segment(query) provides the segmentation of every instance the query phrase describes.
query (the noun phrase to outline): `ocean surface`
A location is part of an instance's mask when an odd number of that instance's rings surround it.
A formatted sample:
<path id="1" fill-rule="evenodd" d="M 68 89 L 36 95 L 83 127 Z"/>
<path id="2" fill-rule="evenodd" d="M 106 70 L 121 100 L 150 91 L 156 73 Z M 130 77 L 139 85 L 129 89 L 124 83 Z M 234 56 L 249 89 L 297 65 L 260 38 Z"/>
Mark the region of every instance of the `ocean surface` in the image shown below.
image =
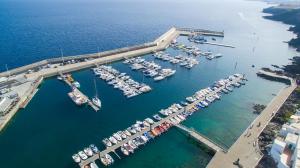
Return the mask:
<path id="1" fill-rule="evenodd" d="M 162 66 L 176 69 L 176 74 L 167 80 L 155 82 L 149 78 L 144 78 L 141 72 L 133 71 L 126 65 L 121 62 L 110 64 L 119 71 L 128 73 L 136 81 L 143 82 L 151 86 L 153 91 L 127 100 L 121 93 L 100 79 L 96 79 L 97 87 L 103 107 L 98 113 L 87 107 L 77 107 L 67 96 L 70 88 L 55 78 L 48 79 L 43 82 L 39 91 L 29 104 L 26 109 L 19 111 L 4 130 L 0 134 L 0 156 L 1 168 L 40 167 L 59 167 L 66 168 L 77 167 L 71 158 L 72 155 L 92 143 L 103 149 L 102 139 L 109 136 L 116 131 L 125 129 L 135 122 L 151 116 L 160 110 L 191 95 L 197 90 L 210 86 L 215 81 L 235 73 L 244 73 L 249 80 L 246 85 L 235 90 L 207 108 L 196 113 L 182 124 L 192 127 L 221 145 L 230 147 L 256 116 L 252 112 L 252 103 L 268 104 L 277 92 L 286 85 L 257 78 L 256 73 L 261 67 L 268 67 L 272 64 L 283 65 L 289 63 L 288 59 L 297 54 L 294 49 L 290 48 L 284 42 L 295 36 L 287 30 L 289 26 L 281 23 L 263 19 L 262 9 L 269 6 L 265 3 L 239 0 L 205 0 L 201 1 L 191 0 L 175 2 L 170 0 L 160 1 L 114 0 L 110 1 L 92 0 L 51 0 L 0 0 L 0 71 L 5 70 L 5 63 L 10 69 L 44 59 L 60 56 L 60 48 L 66 56 L 96 52 L 98 47 L 103 51 L 151 41 L 166 31 L 172 26 L 202 28 L 226 32 L 224 38 L 217 38 L 217 42 L 236 46 L 234 49 L 208 45 L 196 45 L 202 49 L 224 54 L 222 58 L 210 61 L 203 57 L 197 58 L 201 63 L 190 70 L 161 61 L 154 61 Z M 212 157 L 205 148 L 189 138 L 173 127 L 165 134 L 147 144 L 128 157 L 121 156 L 121 161 L 113 155 L 116 161 L 111 167 L 118 168 L 142 167 L 147 168 L 176 168 L 205 167 Z M 81 83 L 81 90 L 89 96 L 95 95 L 93 83 L 94 78 L 93 72 L 88 69 L 73 73 L 74 78 Z M 184 54 L 180 51 L 169 48 L 165 51 L 173 55 Z M 185 44 L 194 45 L 188 41 L 186 37 L 179 37 L 178 41 Z M 151 55 L 145 55 L 145 60 L 154 60 Z"/>

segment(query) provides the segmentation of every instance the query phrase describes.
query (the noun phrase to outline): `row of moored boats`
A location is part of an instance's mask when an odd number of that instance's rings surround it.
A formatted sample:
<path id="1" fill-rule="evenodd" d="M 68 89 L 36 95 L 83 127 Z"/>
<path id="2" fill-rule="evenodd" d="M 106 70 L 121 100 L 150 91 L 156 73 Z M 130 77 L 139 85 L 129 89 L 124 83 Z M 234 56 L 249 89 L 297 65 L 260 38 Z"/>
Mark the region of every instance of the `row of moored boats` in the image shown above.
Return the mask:
<path id="1" fill-rule="evenodd" d="M 115 132 L 109 137 L 102 140 L 107 149 L 112 148 L 116 145 L 120 146 L 119 150 L 123 155 L 127 156 L 131 154 L 142 145 L 146 144 L 148 142 L 152 139 L 158 136 L 167 131 L 171 127 L 180 123 L 193 114 L 195 111 L 208 106 L 216 100 L 220 99 L 222 93 L 227 93 L 222 90 L 229 86 L 233 88 L 238 87 L 244 84 L 245 79 L 243 75 L 239 74 L 235 74 L 228 77 L 229 78 L 222 79 L 216 82 L 212 86 L 198 91 L 191 96 L 186 98 L 186 100 L 181 102 L 177 104 L 173 104 L 169 107 L 165 109 L 160 110 L 159 113 L 153 115 L 152 118 L 147 118 L 141 121 L 137 121 L 131 126 L 124 130 Z M 107 166 L 115 162 L 111 155 L 108 153 L 99 157 L 102 163 Z M 86 154 L 86 156 L 92 156 L 88 149 L 83 150 L 76 154 L 80 159 L 75 160 L 73 156 L 73 158 L 76 162 L 87 159 L 82 153 Z M 90 147 L 93 152 L 95 153 L 93 149 Z M 189 106 L 190 108 L 186 107 Z"/>
<path id="2" fill-rule="evenodd" d="M 189 46 L 176 42 L 175 42 L 171 44 L 171 47 L 177 50 L 180 50 L 188 54 L 189 55 L 200 56 L 204 56 L 209 60 L 210 60 L 222 57 L 223 55 L 220 53 L 215 54 L 210 51 L 204 51 L 200 49 L 196 46 Z"/>
<path id="3" fill-rule="evenodd" d="M 157 59 L 159 59 L 163 61 L 167 61 L 173 64 L 178 64 L 183 67 L 190 69 L 194 67 L 195 65 L 199 64 L 199 60 L 198 62 L 195 58 L 181 55 L 173 56 L 172 56 L 169 54 L 165 53 L 163 51 L 157 52 L 152 55 Z"/>
<path id="4" fill-rule="evenodd" d="M 102 65 L 96 68 L 93 68 L 94 74 L 100 77 L 98 78 L 105 80 L 108 84 L 113 86 L 115 88 L 121 90 L 126 97 L 129 98 L 151 91 L 151 87 L 143 83 L 141 83 L 137 82 L 130 77 L 130 76 L 125 73 L 121 73 L 117 70 L 109 66 Z"/>
<path id="5" fill-rule="evenodd" d="M 153 78 L 155 81 L 159 81 L 167 78 L 175 74 L 176 72 L 176 70 L 171 69 L 167 68 L 165 69 L 153 61 L 150 62 L 140 57 L 136 57 L 138 58 L 133 58 L 127 59 L 122 63 L 129 64 L 132 70 L 137 70 L 142 71 L 145 76 Z"/>

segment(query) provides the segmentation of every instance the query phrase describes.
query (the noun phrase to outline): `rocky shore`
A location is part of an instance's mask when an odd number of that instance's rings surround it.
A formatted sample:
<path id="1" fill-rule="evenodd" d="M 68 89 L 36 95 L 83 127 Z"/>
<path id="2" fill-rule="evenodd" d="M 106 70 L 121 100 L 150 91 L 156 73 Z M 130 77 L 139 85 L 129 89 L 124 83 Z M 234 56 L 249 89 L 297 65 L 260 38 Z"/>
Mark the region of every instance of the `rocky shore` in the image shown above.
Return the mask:
<path id="1" fill-rule="evenodd" d="M 265 109 L 266 105 L 258 104 L 253 104 L 253 113 L 255 114 L 259 114 Z"/>

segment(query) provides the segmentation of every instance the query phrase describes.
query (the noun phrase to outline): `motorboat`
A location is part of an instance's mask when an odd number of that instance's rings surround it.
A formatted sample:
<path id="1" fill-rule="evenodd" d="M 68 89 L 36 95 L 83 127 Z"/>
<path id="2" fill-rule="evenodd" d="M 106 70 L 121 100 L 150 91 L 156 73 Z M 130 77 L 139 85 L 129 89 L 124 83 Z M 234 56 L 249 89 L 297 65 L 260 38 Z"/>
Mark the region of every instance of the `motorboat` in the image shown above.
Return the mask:
<path id="1" fill-rule="evenodd" d="M 92 144 L 89 146 L 94 153 L 99 153 L 99 149 L 93 144 Z M 109 142 L 109 141 L 108 140 L 108 142 Z"/>
<path id="2" fill-rule="evenodd" d="M 88 156 L 92 156 L 93 154 L 93 150 L 92 152 L 91 148 L 87 147 L 85 148 L 84 149 L 84 153 Z"/>
<path id="3" fill-rule="evenodd" d="M 122 145 L 121 149 L 122 153 L 127 156 L 129 155 L 129 153 Z"/>
<path id="4" fill-rule="evenodd" d="M 116 133 L 114 133 L 113 136 L 116 140 L 121 141 L 122 141 L 122 139 L 120 135 Z"/>
<path id="5" fill-rule="evenodd" d="M 115 139 L 117 138 L 114 138 L 112 135 L 110 138 L 109 136 L 109 141 L 113 143 L 113 144 L 117 144 L 119 142 Z"/>
<path id="6" fill-rule="evenodd" d="M 112 146 L 112 141 L 110 141 L 110 140 L 106 138 L 102 140 L 102 141 L 106 147 L 108 147 Z"/>
<path id="7" fill-rule="evenodd" d="M 83 151 L 79 151 L 78 154 L 82 160 L 86 160 L 88 157 Z"/>
<path id="8" fill-rule="evenodd" d="M 72 157 L 75 162 L 77 163 L 81 162 L 81 159 L 79 155 L 78 154 L 74 154 Z"/>

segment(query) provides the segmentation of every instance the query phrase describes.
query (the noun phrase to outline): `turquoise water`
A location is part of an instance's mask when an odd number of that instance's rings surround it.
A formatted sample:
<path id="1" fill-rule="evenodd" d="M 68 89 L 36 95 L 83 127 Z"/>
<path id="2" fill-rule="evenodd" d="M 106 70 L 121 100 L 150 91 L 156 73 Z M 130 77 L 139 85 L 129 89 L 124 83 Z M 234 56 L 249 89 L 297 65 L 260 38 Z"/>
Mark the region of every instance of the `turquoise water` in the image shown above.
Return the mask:
<path id="1" fill-rule="evenodd" d="M 161 109 L 181 100 L 197 91 L 210 85 L 215 81 L 234 73 L 244 73 L 249 80 L 245 86 L 237 89 L 209 107 L 196 113 L 182 124 L 194 128 L 210 138 L 223 145 L 230 146 L 256 116 L 252 112 L 251 107 L 253 103 L 266 104 L 273 98 L 272 94 L 277 92 L 286 85 L 280 83 L 272 82 L 256 77 L 256 72 L 260 67 L 272 64 L 282 65 L 288 62 L 288 58 L 292 57 L 296 52 L 288 47 L 283 41 L 294 36 L 285 30 L 289 27 L 282 24 L 262 19 L 261 9 L 267 6 L 263 3 L 234 0 L 221 1 L 215 1 L 160 2 L 156 1 L 146 2 L 128 1 L 128 3 L 117 1 L 73 1 L 54 2 L 45 1 L 43 5 L 39 2 L 31 1 L 24 5 L 25 1 L 0 2 L 1 9 L 5 9 L 7 13 L 0 9 L 0 15 L 5 24 L 1 24 L 0 28 L 8 28 L 6 34 L 1 34 L 2 39 L 0 51 L 3 56 L 0 63 L 8 62 L 12 67 L 17 66 L 40 59 L 58 55 L 57 46 L 63 46 L 66 55 L 94 52 L 99 44 L 103 50 L 140 43 L 152 40 L 165 31 L 172 25 L 191 27 L 209 28 L 216 30 L 225 30 L 225 38 L 217 38 L 218 42 L 235 45 L 235 49 L 204 45 L 198 45 L 203 49 L 223 53 L 223 57 L 216 60 L 209 61 L 204 58 L 199 58 L 200 64 L 193 69 L 189 70 L 157 60 L 163 67 L 171 67 L 177 70 L 176 74 L 171 78 L 157 83 L 148 78 L 143 78 L 141 73 L 131 71 L 128 66 L 120 62 L 113 63 L 112 67 L 129 74 L 137 81 L 143 81 L 154 89 L 150 92 L 127 100 L 119 90 L 114 89 L 98 78 L 96 81 L 103 107 L 100 112 L 95 112 L 87 107 L 77 107 L 67 96 L 70 88 L 54 78 L 44 81 L 39 91 L 27 107 L 16 114 L 12 121 L 0 135 L 0 147 L 2 151 L 0 155 L 1 167 L 57 167 L 76 167 L 71 158 L 72 154 L 92 143 L 102 148 L 101 140 L 115 132 L 128 127 L 136 121 L 153 115 Z M 164 167 L 168 168 L 179 167 L 204 167 L 212 157 L 205 150 L 173 127 L 170 131 L 146 145 L 132 155 L 117 161 L 112 167 Z M 72 74 L 81 84 L 81 90 L 89 96 L 94 96 L 93 81 L 94 77 L 91 71 L 87 69 Z M 179 37 L 178 41 L 186 44 L 190 44 L 185 37 Z M 181 51 L 171 49 L 166 51 L 175 55 Z M 154 58 L 150 55 L 146 55 L 147 61 Z M 14 44 L 18 49 L 13 50 Z M 250 68 L 253 63 L 256 67 Z M 80 15 L 76 11 L 81 10 Z M 10 54 L 14 56 L 11 60 Z M 13 10 L 18 7 L 18 11 Z"/>

